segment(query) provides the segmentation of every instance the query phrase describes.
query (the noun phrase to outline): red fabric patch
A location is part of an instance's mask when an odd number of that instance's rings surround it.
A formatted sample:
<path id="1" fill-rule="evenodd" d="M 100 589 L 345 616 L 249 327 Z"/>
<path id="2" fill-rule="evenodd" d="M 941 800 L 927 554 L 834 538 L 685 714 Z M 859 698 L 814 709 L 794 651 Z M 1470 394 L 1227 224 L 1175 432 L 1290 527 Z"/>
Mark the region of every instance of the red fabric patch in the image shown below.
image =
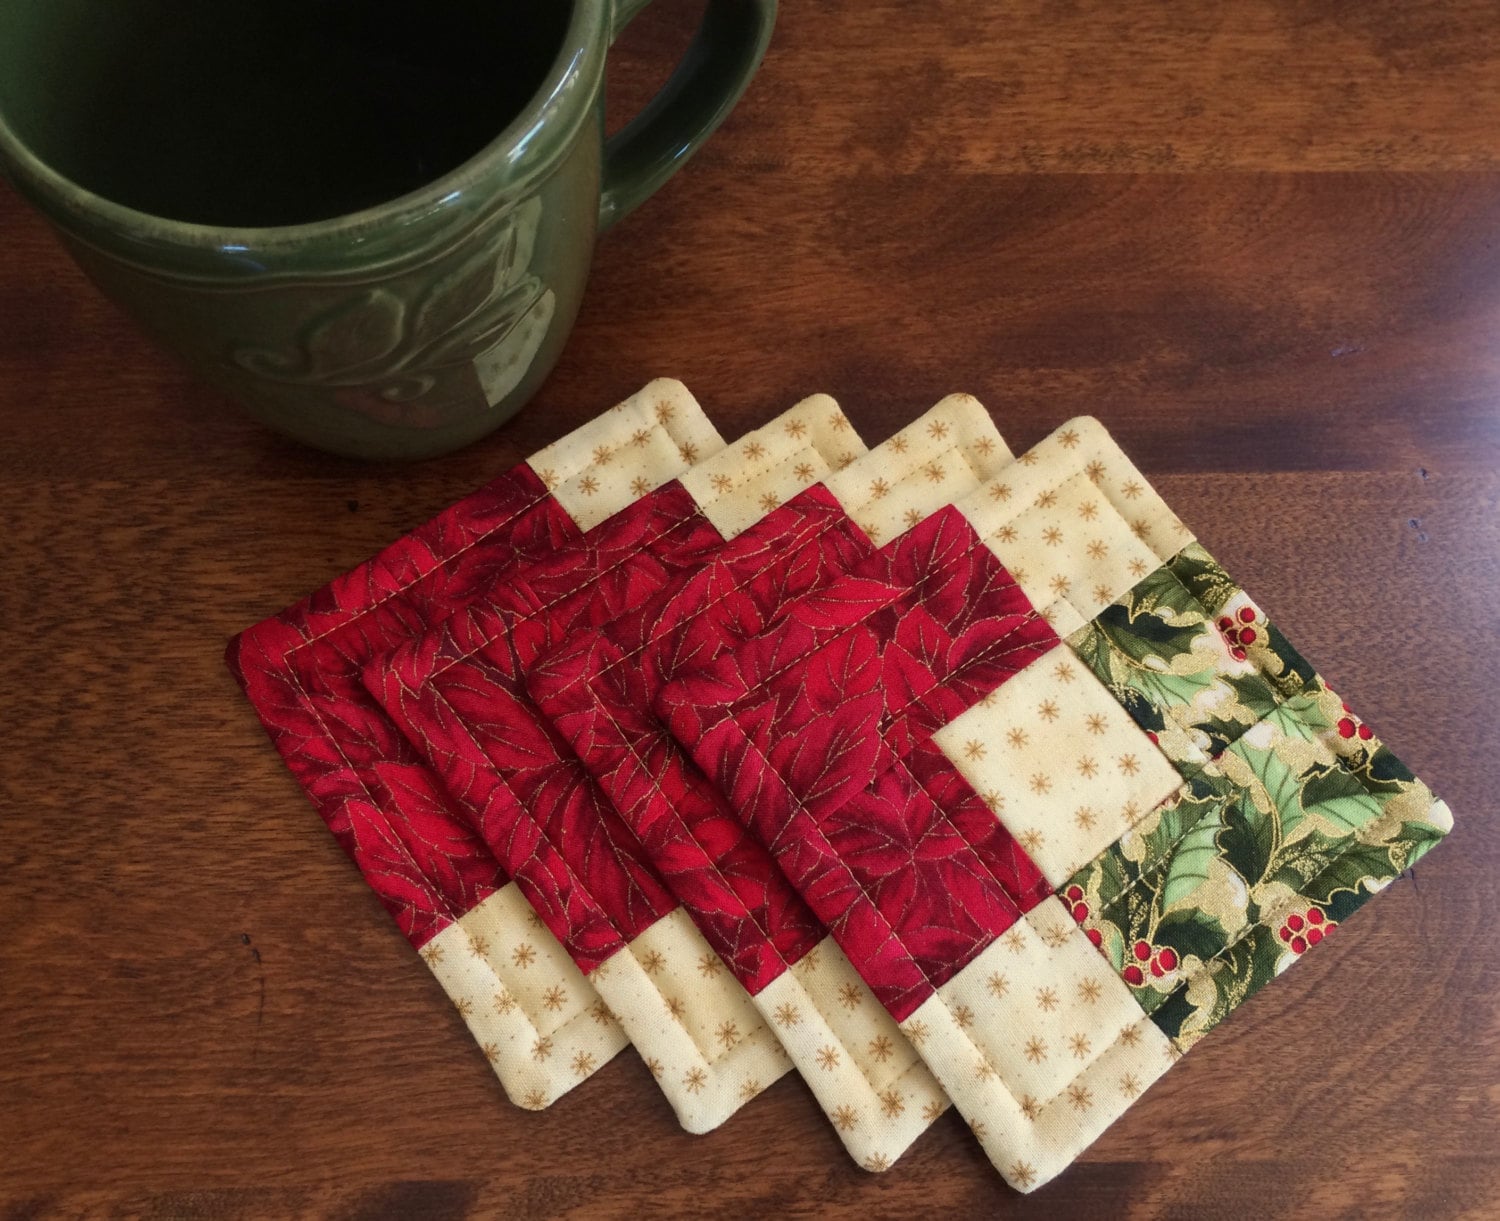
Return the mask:
<path id="1" fill-rule="evenodd" d="M 232 639 L 225 657 L 276 747 L 326 823 L 411 942 L 418 947 L 507 882 L 509 877 L 464 819 L 449 805 L 439 782 L 360 681 L 361 666 L 468 603 L 513 567 L 537 561 L 580 533 L 529 467 L 522 464 L 299 603 Z"/>
<path id="2" fill-rule="evenodd" d="M 947 508 L 878 552 L 847 578 L 797 602 L 775 626 L 702 672 L 670 684 L 657 700 L 657 712 L 765 845 L 894 1017 L 900 1021 L 1050 891 L 1044 877 L 930 740 L 933 732 L 1060 642 L 959 512 Z"/>
<path id="3" fill-rule="evenodd" d="M 820 485 L 807 490 L 720 549 L 708 565 L 641 605 L 633 614 L 568 641 L 530 671 L 527 685 L 544 713 L 555 723 L 631 828 L 708 941 L 750 993 L 756 994 L 827 935 L 764 847 L 748 831 L 652 712 L 653 699 L 675 678 L 702 668 L 764 627 L 779 609 L 844 575 L 873 548 L 830 492 Z"/>
<path id="4" fill-rule="evenodd" d="M 724 540 L 681 485 L 675 481 L 652 493 L 541 562 L 497 585 L 483 604 L 475 604 L 434 631 L 365 667 L 365 682 L 442 778 L 449 792 L 581 969 L 588 973 L 677 906 L 640 844 L 551 723 L 542 716 L 524 686 L 528 669 L 541 656 L 572 636 L 626 615 L 670 582 L 698 568 Z"/>

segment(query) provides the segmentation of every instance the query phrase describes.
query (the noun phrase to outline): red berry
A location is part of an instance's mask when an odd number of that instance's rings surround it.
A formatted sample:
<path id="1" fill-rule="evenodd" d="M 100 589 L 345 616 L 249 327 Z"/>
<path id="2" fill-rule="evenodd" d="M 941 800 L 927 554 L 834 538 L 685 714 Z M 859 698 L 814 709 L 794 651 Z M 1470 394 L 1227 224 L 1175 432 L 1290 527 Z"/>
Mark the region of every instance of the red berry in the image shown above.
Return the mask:
<path id="1" fill-rule="evenodd" d="M 1325 918 L 1324 912 L 1319 907 L 1310 907 L 1306 913 L 1306 920 L 1311 924 L 1315 925 L 1322 924 Z"/>
<path id="2" fill-rule="evenodd" d="M 1247 654 L 1245 650 L 1241 648 L 1236 647 L 1231 649 L 1231 655 L 1237 660 L 1246 660 Z"/>
<path id="3" fill-rule="evenodd" d="M 1291 947 L 1295 953 L 1300 954 L 1304 953 L 1307 947 L 1307 943 L 1304 937 L 1298 936 L 1291 943 Z"/>
<path id="4" fill-rule="evenodd" d="M 1325 935 L 1329 933 L 1338 927 L 1337 922 L 1329 922 L 1324 929 Z"/>
<path id="5" fill-rule="evenodd" d="M 1323 939 L 1323 932 L 1319 929 L 1315 927 L 1309 929 L 1306 934 L 1306 940 L 1309 945 L 1316 945 Z"/>
<path id="6" fill-rule="evenodd" d="M 1076 904 L 1072 908 L 1072 914 L 1076 922 L 1082 923 L 1089 916 L 1089 909 L 1087 904 L 1081 902 Z"/>
<path id="7" fill-rule="evenodd" d="M 1252 607 L 1247 606 L 1241 608 L 1239 612 L 1239 619 L 1244 623 L 1248 624 L 1254 622 L 1256 615 Z"/>
<path id="8" fill-rule="evenodd" d="M 1351 711 L 1349 705 L 1345 702 L 1341 702 L 1341 706 L 1343 711 L 1347 713 Z"/>
<path id="9" fill-rule="evenodd" d="M 1279 931 L 1279 935 L 1284 942 L 1290 941 L 1291 937 L 1291 932 L 1284 924 Z"/>
<path id="10" fill-rule="evenodd" d="M 1125 967 L 1122 973 L 1123 977 L 1127 983 L 1139 986 L 1143 981 L 1144 977 L 1142 971 L 1138 966 L 1132 964 Z"/>
<path id="11" fill-rule="evenodd" d="M 1358 727 L 1358 735 L 1361 740 L 1369 741 L 1374 734 L 1367 724 L 1361 723 Z"/>
<path id="12" fill-rule="evenodd" d="M 1230 617 L 1224 616 L 1219 620 L 1218 625 L 1221 631 L 1229 631 L 1233 626 L 1233 621 Z"/>
<path id="13" fill-rule="evenodd" d="M 1151 948 L 1148 942 L 1144 940 L 1140 940 L 1133 946 L 1133 952 L 1136 958 L 1141 961 L 1145 961 L 1151 957 Z"/>
<path id="14" fill-rule="evenodd" d="M 1287 926 L 1295 932 L 1300 932 L 1304 926 L 1304 922 L 1302 917 L 1294 913 L 1287 918 L 1286 922 Z"/>
<path id="15" fill-rule="evenodd" d="M 1356 731 L 1356 726 L 1352 719 L 1345 717 L 1338 722 L 1337 728 L 1339 733 L 1342 738 L 1347 739 L 1352 738 Z"/>
<path id="16" fill-rule="evenodd" d="M 1174 950 L 1169 947 L 1165 947 L 1159 952 L 1158 960 L 1166 972 L 1175 969 L 1178 964 L 1178 960 Z"/>
<path id="17" fill-rule="evenodd" d="M 1102 933 L 1096 928 L 1091 928 L 1087 930 L 1087 937 L 1096 948 L 1102 947 Z"/>
<path id="18" fill-rule="evenodd" d="M 1157 733 L 1153 731 L 1147 731 L 1147 735 L 1153 744 L 1159 745 L 1159 737 Z"/>
<path id="19" fill-rule="evenodd" d="M 1071 902 L 1077 902 L 1083 898 L 1083 893 L 1082 888 L 1075 884 L 1068 887 L 1065 893 L 1066 898 Z"/>
<path id="20" fill-rule="evenodd" d="M 1159 960 L 1155 960 L 1150 965 L 1151 974 L 1156 977 L 1160 977 L 1164 974 L 1164 970 Z"/>
<path id="21" fill-rule="evenodd" d="M 1247 646 L 1254 644 L 1257 638 L 1257 634 L 1253 628 L 1245 628 L 1240 633 L 1239 639 L 1241 644 Z"/>

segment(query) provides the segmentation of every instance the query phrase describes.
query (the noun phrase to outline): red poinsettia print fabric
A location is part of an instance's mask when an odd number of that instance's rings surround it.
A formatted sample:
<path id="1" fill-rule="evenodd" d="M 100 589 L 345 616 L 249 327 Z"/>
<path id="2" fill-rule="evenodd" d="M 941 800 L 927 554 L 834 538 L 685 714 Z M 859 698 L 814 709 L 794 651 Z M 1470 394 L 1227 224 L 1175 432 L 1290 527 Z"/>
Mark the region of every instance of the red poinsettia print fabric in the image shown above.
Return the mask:
<path id="1" fill-rule="evenodd" d="M 527 683 L 539 706 L 565 736 L 715 950 L 749 992 L 756 993 L 815 946 L 826 932 L 763 847 L 726 806 L 718 791 L 683 752 L 651 710 L 655 698 L 675 677 L 701 669 L 765 626 L 780 608 L 839 578 L 874 549 L 834 496 L 821 484 L 807 490 L 726 545 L 700 570 L 597 631 L 574 636 L 531 670 Z"/>
<path id="2" fill-rule="evenodd" d="M 418 947 L 509 880 L 491 851 L 447 801 L 440 783 L 360 681 L 361 666 L 492 586 L 506 571 L 539 560 L 581 534 L 530 467 L 521 465 L 302 602 L 242 633 L 230 643 L 227 660 L 287 765 L 310 795 L 318 811 L 410 941 Z"/>
<path id="3" fill-rule="evenodd" d="M 669 684 L 657 701 L 657 712 L 776 860 L 893 1016 L 901 1021 L 1025 912 L 1051 893 L 1045 878 L 930 739 L 936 730 L 1057 644 L 1059 640 L 959 512 L 945 509 L 860 564 L 850 576 L 796 602 L 777 623 L 704 671 Z"/>
<path id="4" fill-rule="evenodd" d="M 366 668 L 365 682 L 434 767 L 481 837 L 511 873 L 548 927 L 587 974 L 677 905 L 640 844 L 551 723 L 539 713 L 524 684 L 532 662 L 570 637 L 627 614 L 670 582 L 695 571 L 724 540 L 680 483 L 671 483 L 651 494 L 581 538 L 494 589 L 487 600 Z"/>

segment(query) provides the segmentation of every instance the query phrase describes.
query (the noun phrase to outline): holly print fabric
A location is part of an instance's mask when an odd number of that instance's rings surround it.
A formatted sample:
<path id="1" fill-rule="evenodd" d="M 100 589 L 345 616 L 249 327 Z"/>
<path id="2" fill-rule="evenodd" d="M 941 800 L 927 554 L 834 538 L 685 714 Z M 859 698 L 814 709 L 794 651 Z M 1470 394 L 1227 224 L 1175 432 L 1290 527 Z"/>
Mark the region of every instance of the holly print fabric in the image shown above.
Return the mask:
<path id="1" fill-rule="evenodd" d="M 566 544 L 600 519 L 724 444 L 682 385 L 660 380 L 491 483 L 322 590 L 234 638 L 226 658 L 278 750 L 345 851 L 445 988 L 513 1101 L 534 1110 L 549 1103 L 623 1048 L 626 1038 L 577 969 L 537 921 L 504 868 L 448 802 L 439 783 L 360 682 L 360 668 L 371 658 L 470 602 L 505 574 Z M 501 948 L 523 936 L 530 953 L 525 971 Z M 538 1063 L 528 1052 L 541 1039 L 557 1049 L 554 1059 Z"/>
<path id="2" fill-rule="evenodd" d="M 1323 684 L 1213 562 L 1092 420 L 1073 421 L 950 513 L 939 515 L 703 672 L 668 685 L 657 702 L 671 729 L 779 863 L 919 1050 L 1010 1183 L 1027 1191 L 1057 1173 L 1188 1047 L 1264 981 L 1308 950 L 1451 826 L 1450 816 Z"/>
<path id="3" fill-rule="evenodd" d="M 544 561 L 512 575 L 483 601 L 365 669 L 366 683 L 434 767 L 480 837 L 515 876 L 525 896 L 622 1024 L 687 1129 L 701 1132 L 717 1125 L 788 1070 L 788 1060 L 737 984 L 682 910 L 636 839 L 550 724 L 540 716 L 525 687 L 527 673 L 542 655 L 573 635 L 619 617 L 673 580 L 696 570 L 739 528 L 864 451 L 835 402 L 819 395 L 741 440 Z"/>
<path id="4" fill-rule="evenodd" d="M 1183 1051 L 1221 1021 L 1229 1011 L 1331 933 L 1339 924 L 1434 845 L 1452 824 L 1445 808 L 1325 683 L 1200 545 L 1193 544 L 1071 643 L 1143 724 L 1160 738 L 1187 780 L 1175 797 L 1071 879 L 1064 891 L 1072 912 L 1133 988 L 1143 1008 Z"/>
<path id="5" fill-rule="evenodd" d="M 772 513 L 718 552 L 712 563 L 643 604 L 636 612 L 569 641 L 529 671 L 528 686 L 638 838 L 712 947 L 749 993 L 761 1017 L 780 1040 L 856 1160 L 869 1170 L 884 1170 L 948 1107 L 947 1099 L 909 1044 L 765 850 L 743 830 L 710 783 L 680 750 L 651 711 L 652 700 L 677 674 L 703 667 L 798 600 L 828 585 L 874 549 L 868 537 L 890 523 L 916 521 L 976 486 L 1010 457 L 983 408 L 969 396 L 953 396 L 851 466 Z"/>

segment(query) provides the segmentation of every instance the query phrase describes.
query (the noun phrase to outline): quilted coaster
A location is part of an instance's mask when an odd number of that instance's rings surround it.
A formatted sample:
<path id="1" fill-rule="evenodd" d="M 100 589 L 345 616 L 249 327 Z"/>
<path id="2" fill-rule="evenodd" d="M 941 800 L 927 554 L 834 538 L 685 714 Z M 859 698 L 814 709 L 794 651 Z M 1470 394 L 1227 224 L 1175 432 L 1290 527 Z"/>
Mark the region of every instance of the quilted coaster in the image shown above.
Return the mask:
<path id="1" fill-rule="evenodd" d="M 545 1106 L 625 1046 L 624 1034 L 483 843 L 448 805 L 438 782 L 358 680 L 364 662 L 463 605 L 516 566 L 544 557 L 638 496 L 682 473 L 691 461 L 724 445 L 688 392 L 677 382 L 659 381 L 537 454 L 325 588 L 233 639 L 226 657 L 277 748 L 335 836 L 451 997 L 513 1102 L 532 1109 Z M 523 941 L 531 950 L 529 969 L 521 970 L 509 948 Z M 529 1052 L 543 1038 L 557 1050 L 552 1060 L 536 1061 Z"/>
<path id="2" fill-rule="evenodd" d="M 868 1170 L 885 1170 L 949 1105 L 921 1060 L 761 845 L 745 834 L 712 786 L 650 713 L 653 697 L 678 674 L 698 669 L 764 626 L 788 602 L 825 586 L 874 549 L 867 535 L 915 523 L 996 472 L 1010 457 L 986 412 L 969 395 L 949 398 L 869 454 L 791 501 L 720 549 L 706 566 L 642 604 L 634 613 L 572 638 L 530 670 L 527 686 L 645 847 L 658 870 L 783 1045 L 856 1160 Z"/>
<path id="3" fill-rule="evenodd" d="M 833 400 L 819 395 L 744 438 L 543 561 L 513 575 L 438 629 L 365 666 L 365 681 L 439 775 L 482 839 L 516 878 L 524 894 L 622 1024 L 687 1129 L 700 1132 L 716 1126 L 790 1067 L 780 1046 L 651 865 L 640 845 L 565 743 L 535 709 L 523 683 L 533 660 L 573 635 L 625 614 L 669 582 L 695 569 L 728 538 L 864 450 Z M 556 1053 L 541 1039 L 533 1051 L 542 1060 Z M 504 949 L 519 959 L 524 946 Z"/>
<path id="4" fill-rule="evenodd" d="M 1449 811 L 1367 732 L 1198 546 L 1092 420 L 1073 421 L 957 508 L 941 512 L 721 661 L 664 689 L 657 708 L 761 839 L 929 1064 L 1008 1181 L 1026 1191 L 1057 1174 L 1202 1034 L 1432 846 L 1451 825 Z"/>

